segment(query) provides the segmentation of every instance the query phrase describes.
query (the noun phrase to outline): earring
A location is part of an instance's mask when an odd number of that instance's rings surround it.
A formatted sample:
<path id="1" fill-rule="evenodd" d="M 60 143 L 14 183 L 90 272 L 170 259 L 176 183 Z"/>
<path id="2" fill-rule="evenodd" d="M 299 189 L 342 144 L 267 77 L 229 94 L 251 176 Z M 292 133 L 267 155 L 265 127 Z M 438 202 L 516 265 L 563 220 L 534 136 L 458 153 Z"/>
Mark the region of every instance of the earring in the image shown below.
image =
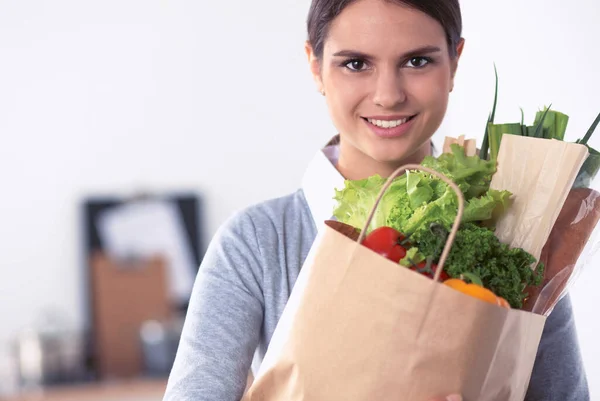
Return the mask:
<path id="1" fill-rule="evenodd" d="M 325 90 L 323 89 L 322 88 L 320 92 L 322 96 L 325 96 Z"/>

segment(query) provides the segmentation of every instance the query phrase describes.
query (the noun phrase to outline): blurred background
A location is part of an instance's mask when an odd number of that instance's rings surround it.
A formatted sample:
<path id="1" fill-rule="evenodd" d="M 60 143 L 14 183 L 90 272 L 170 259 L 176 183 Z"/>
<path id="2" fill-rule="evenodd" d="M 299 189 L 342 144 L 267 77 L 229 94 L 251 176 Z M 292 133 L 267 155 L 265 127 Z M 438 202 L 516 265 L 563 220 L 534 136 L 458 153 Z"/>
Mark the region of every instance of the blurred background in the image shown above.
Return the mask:
<path id="1" fill-rule="evenodd" d="M 267 198 L 283 195 L 298 188 L 307 163 L 335 132 L 322 99 L 311 80 L 303 49 L 309 0 L 263 1 L 117 0 L 91 1 L 60 0 L 0 0 L 0 329 L 0 398 L 8 400 L 153 401 L 161 399 L 193 281 L 206 246 L 219 225 L 236 210 Z M 447 117 L 434 140 L 440 145 L 446 135 L 481 139 L 494 94 L 494 62 L 501 77 L 496 122 L 520 122 L 522 107 L 529 124 L 538 110 L 547 105 L 570 116 L 566 139 L 573 141 L 583 136 L 600 110 L 600 56 L 596 50 L 600 31 L 600 5 L 595 0 L 512 0 L 496 1 L 462 0 L 466 45 Z M 600 304 L 598 254 L 582 273 L 571 292 L 593 399 L 600 399 L 600 327 L 595 306 Z M 590 144 L 600 148 L 599 132 Z"/>

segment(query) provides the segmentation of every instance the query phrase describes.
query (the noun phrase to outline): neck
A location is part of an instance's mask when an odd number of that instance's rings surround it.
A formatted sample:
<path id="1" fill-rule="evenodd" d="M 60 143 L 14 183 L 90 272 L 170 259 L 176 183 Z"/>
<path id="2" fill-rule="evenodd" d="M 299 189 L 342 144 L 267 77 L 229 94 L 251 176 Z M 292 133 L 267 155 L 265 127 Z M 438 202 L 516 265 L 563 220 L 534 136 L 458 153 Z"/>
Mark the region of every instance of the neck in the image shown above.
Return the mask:
<path id="1" fill-rule="evenodd" d="M 405 158 L 399 161 L 387 162 L 380 162 L 373 159 L 351 145 L 340 139 L 340 148 L 339 159 L 336 167 L 345 179 L 354 180 L 359 180 L 377 174 L 385 178 L 389 177 L 396 170 L 401 166 L 407 164 L 420 164 L 425 157 L 432 154 L 431 149 L 431 140 L 427 140 L 423 145 L 414 152 Z"/>

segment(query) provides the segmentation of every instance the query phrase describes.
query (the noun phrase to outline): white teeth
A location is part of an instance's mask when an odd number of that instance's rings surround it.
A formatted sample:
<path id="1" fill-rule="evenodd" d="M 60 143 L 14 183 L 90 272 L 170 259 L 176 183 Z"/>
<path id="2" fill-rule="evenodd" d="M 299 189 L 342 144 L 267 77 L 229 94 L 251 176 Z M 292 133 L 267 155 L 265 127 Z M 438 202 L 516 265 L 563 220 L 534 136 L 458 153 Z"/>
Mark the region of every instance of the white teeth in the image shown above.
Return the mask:
<path id="1" fill-rule="evenodd" d="M 391 120 L 383 120 L 367 119 L 370 123 L 379 127 L 386 128 L 393 128 L 405 123 L 408 119 L 409 118 L 406 118 L 402 119 L 389 121 Z"/>

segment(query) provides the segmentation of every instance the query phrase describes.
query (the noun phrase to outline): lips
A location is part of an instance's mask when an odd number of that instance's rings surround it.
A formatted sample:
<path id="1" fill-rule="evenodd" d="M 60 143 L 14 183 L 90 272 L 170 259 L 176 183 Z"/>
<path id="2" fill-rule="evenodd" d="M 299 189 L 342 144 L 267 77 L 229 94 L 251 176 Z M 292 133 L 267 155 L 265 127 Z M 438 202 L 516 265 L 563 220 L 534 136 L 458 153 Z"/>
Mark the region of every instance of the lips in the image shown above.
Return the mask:
<path id="1" fill-rule="evenodd" d="M 366 124 L 375 135 L 381 138 L 394 138 L 402 136 L 409 130 L 416 115 L 406 115 L 402 116 L 398 115 L 399 116 L 384 116 L 362 117 Z"/>
<path id="2" fill-rule="evenodd" d="M 388 118 L 381 118 L 374 117 L 372 118 L 362 117 L 371 124 L 381 128 L 394 128 L 400 125 L 404 124 L 415 116 L 406 116 L 408 117 Z"/>

